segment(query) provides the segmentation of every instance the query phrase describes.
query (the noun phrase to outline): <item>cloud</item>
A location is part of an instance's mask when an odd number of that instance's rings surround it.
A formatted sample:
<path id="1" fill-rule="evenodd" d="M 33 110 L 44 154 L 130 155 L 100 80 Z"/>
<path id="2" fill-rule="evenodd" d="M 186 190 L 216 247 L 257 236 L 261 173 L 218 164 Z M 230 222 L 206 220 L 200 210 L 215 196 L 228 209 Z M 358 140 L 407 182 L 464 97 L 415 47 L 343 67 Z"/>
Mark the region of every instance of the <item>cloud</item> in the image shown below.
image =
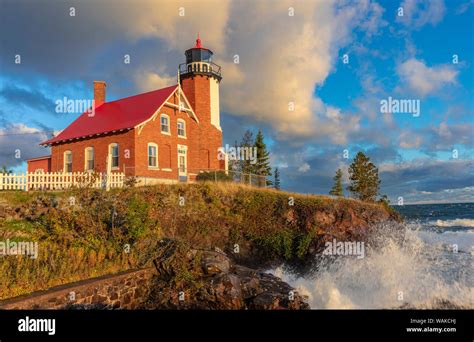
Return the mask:
<path id="1" fill-rule="evenodd" d="M 462 4 L 457 7 L 455 13 L 459 15 L 464 13 L 469 10 L 470 7 L 474 5 L 474 0 L 468 0 L 468 1 Z"/>
<path id="2" fill-rule="evenodd" d="M 304 163 L 298 167 L 298 172 L 304 173 L 308 172 L 311 168 L 309 164 L 308 163 Z"/>
<path id="3" fill-rule="evenodd" d="M 0 97 L 9 102 L 13 103 L 18 106 L 26 106 L 32 108 L 36 110 L 53 111 L 55 107 L 55 104 L 53 100 L 48 98 L 41 92 L 37 90 L 31 90 L 18 87 L 14 85 L 8 85 L 0 89 Z"/>
<path id="4" fill-rule="evenodd" d="M 400 5 L 403 9 L 403 16 L 398 16 L 397 14 L 396 20 L 406 26 L 416 29 L 428 24 L 434 26 L 442 20 L 446 11 L 445 5 L 443 0 L 404 0 Z"/>
<path id="5" fill-rule="evenodd" d="M 281 139 L 296 136 L 317 139 L 329 139 L 336 143 L 346 143 L 348 132 L 358 130 L 358 117 L 344 112 L 333 115 L 338 109 L 327 105 L 319 98 L 314 96 L 314 86 L 323 84 L 337 62 L 339 49 L 351 40 L 353 29 L 357 28 L 374 33 L 381 21 L 382 10 L 368 1 L 335 3 L 328 1 L 310 1 L 304 2 L 276 1 L 271 7 L 262 5 L 250 6 L 245 2 L 235 2 L 229 26 L 233 28 L 228 37 L 232 46 L 226 49 L 232 55 L 239 55 L 240 61 L 238 66 L 241 76 L 238 84 L 226 83 L 225 68 L 223 85 L 228 89 L 222 92 L 222 104 L 227 111 L 243 116 L 251 116 L 258 121 L 270 123 Z M 288 9 L 292 5 L 295 10 L 295 17 L 288 16 Z"/>
<path id="6" fill-rule="evenodd" d="M 193 45 L 195 36 L 199 31 L 204 45 L 214 50 L 216 63 L 223 65 L 223 80 L 221 90 L 222 110 L 263 123 L 269 123 L 283 140 L 293 137 L 329 138 L 336 143 L 345 143 L 350 132 L 357 131 L 359 117 L 341 111 L 337 117 L 331 116 L 331 109 L 314 95 L 314 86 L 323 84 L 337 62 L 339 50 L 354 38 L 354 31 L 362 32 L 369 36 L 377 34 L 386 23 L 382 18 L 384 9 L 374 1 L 275 1 L 269 6 L 267 2 L 212 0 L 200 2 L 189 0 L 162 0 L 158 6 L 155 0 L 141 0 L 139 6 L 124 0 L 104 0 L 93 4 L 86 2 L 75 4 L 76 17 L 69 16 L 69 4 L 59 4 L 55 1 L 45 1 L 39 5 L 25 1 L 21 6 L 8 1 L 1 16 L 0 30 L 7 31 L 9 27 L 16 27 L 12 35 L 8 35 L 3 43 L 2 50 L 6 57 L 1 66 L 27 75 L 28 71 L 45 72 L 59 79 L 82 77 L 87 84 L 93 79 L 106 79 L 112 92 L 116 83 L 121 85 L 116 95 L 128 96 L 119 92 L 129 91 L 125 78 L 134 83 L 137 91 L 145 91 L 175 82 L 177 65 L 184 61 L 183 51 Z M 24 63 L 20 66 L 12 64 L 12 57 L 15 53 L 21 53 Z M 130 52 L 132 63 L 124 67 L 123 56 Z M 234 55 L 239 55 L 240 63 L 234 64 Z M 294 103 L 295 111 L 289 111 L 289 102 Z M 294 16 L 289 16 L 289 6 L 294 8 Z M 19 49 L 18 41 L 29 41 Z M 28 8 L 28 16 L 19 8 Z M 47 38 L 49 43 L 47 50 L 43 45 Z M 147 42 L 147 50 L 139 44 Z M 97 56 L 107 56 L 106 60 Z M 159 47 L 153 44 L 158 40 Z"/>
<path id="7" fill-rule="evenodd" d="M 152 91 L 153 90 L 163 88 L 177 83 L 176 77 L 164 75 L 161 75 L 157 73 L 151 72 L 135 75 L 135 81 L 136 79 L 138 89 L 142 92 Z"/>
<path id="8" fill-rule="evenodd" d="M 456 78 L 459 72 L 449 65 L 441 65 L 429 67 L 423 62 L 414 58 L 411 58 L 397 66 L 397 72 L 402 82 L 403 82 L 412 90 L 417 94 L 423 96 L 436 92 L 443 88 L 446 85 L 457 83 Z"/>
<path id="9" fill-rule="evenodd" d="M 446 160 L 417 159 L 400 163 L 387 163 L 379 166 L 379 170 L 383 187 L 392 194 L 397 192 L 400 196 L 413 192 L 413 190 L 419 191 L 436 192 L 443 191 L 447 189 L 462 189 L 474 185 L 474 161 L 470 160 L 456 160 L 458 159 Z"/>
<path id="10" fill-rule="evenodd" d="M 421 147 L 423 142 L 423 136 L 415 133 L 417 132 L 413 132 L 408 130 L 403 130 L 400 134 L 398 138 L 398 143 L 400 148 L 407 149 L 419 148 Z"/>
<path id="11" fill-rule="evenodd" d="M 44 155 L 47 155 L 49 150 L 39 146 L 40 142 L 47 140 L 48 136 L 36 128 L 29 127 L 21 123 L 14 123 L 0 129 L 0 166 L 5 165 L 9 167 L 13 167 L 18 166 L 27 161 L 27 159 Z"/>

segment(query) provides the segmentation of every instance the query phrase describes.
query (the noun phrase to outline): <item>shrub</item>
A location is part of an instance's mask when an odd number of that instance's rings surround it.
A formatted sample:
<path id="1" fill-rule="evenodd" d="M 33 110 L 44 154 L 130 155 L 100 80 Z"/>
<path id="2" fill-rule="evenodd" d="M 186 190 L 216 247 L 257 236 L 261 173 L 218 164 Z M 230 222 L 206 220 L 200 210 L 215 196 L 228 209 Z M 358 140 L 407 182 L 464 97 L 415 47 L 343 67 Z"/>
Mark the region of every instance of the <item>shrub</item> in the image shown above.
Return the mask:
<path id="1" fill-rule="evenodd" d="M 199 181 L 212 181 L 229 182 L 233 180 L 232 176 L 228 175 L 225 171 L 211 171 L 209 172 L 202 172 L 197 175 L 196 180 Z"/>

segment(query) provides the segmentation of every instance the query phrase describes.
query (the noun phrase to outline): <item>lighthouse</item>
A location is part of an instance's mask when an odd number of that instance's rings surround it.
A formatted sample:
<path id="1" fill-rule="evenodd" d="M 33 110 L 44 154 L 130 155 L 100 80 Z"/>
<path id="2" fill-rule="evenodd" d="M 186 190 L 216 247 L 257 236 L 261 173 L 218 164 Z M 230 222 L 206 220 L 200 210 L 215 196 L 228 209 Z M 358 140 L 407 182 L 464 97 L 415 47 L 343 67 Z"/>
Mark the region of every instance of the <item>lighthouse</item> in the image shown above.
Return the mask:
<path id="1" fill-rule="evenodd" d="M 210 49 L 203 47 L 199 34 L 193 47 L 185 51 L 185 62 L 179 66 L 180 81 L 182 89 L 201 122 L 210 124 L 221 131 L 220 120 L 219 97 L 219 84 L 222 78 L 221 73 L 221 67 L 212 61 L 213 53 Z"/>

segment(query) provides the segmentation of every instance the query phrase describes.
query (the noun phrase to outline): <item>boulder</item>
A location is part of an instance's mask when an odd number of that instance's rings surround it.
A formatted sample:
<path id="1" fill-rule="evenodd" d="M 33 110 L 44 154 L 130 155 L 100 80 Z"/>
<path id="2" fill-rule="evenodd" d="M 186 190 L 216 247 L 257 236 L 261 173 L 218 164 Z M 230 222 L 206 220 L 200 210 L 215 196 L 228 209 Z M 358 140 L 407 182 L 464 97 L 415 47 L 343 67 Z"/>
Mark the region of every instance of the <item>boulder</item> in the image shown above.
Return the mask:
<path id="1" fill-rule="evenodd" d="M 267 273 L 235 264 L 225 253 L 208 250 L 196 250 L 170 239 L 161 242 L 158 248 L 154 262 L 157 274 L 154 280 L 154 287 L 145 308 L 154 309 L 256 309 L 309 309 L 306 298 L 297 293 L 297 291 L 277 277 Z"/>

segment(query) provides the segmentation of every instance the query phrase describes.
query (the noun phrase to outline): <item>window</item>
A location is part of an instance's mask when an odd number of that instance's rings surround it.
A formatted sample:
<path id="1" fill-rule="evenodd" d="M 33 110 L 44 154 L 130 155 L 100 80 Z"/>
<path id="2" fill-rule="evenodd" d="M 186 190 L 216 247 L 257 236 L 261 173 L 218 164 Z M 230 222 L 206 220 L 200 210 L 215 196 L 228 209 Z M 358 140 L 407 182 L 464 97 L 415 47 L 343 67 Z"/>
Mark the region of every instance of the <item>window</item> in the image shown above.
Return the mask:
<path id="1" fill-rule="evenodd" d="M 203 72 L 208 72 L 208 68 L 207 64 L 203 64 Z"/>
<path id="2" fill-rule="evenodd" d="M 181 119 L 178 119 L 177 125 L 178 131 L 178 136 L 182 137 L 186 137 L 185 125 L 185 121 Z"/>
<path id="3" fill-rule="evenodd" d="M 94 169 L 94 148 L 92 147 L 87 147 L 85 150 L 85 171 L 93 171 Z"/>
<path id="4" fill-rule="evenodd" d="M 158 146 L 154 143 L 149 143 L 148 146 L 148 164 L 149 168 L 158 168 Z"/>
<path id="5" fill-rule="evenodd" d="M 170 134 L 169 120 L 169 116 L 164 114 L 162 114 L 160 119 L 161 127 L 161 132 L 163 133 Z"/>
<path id="6" fill-rule="evenodd" d="M 70 151 L 65 151 L 64 154 L 64 172 L 68 172 L 68 173 L 72 172 L 72 152 Z"/>
<path id="7" fill-rule="evenodd" d="M 111 165 L 112 168 L 118 168 L 119 166 L 119 147 L 117 143 L 113 143 L 109 145 L 109 152 L 111 155 L 112 162 Z"/>

